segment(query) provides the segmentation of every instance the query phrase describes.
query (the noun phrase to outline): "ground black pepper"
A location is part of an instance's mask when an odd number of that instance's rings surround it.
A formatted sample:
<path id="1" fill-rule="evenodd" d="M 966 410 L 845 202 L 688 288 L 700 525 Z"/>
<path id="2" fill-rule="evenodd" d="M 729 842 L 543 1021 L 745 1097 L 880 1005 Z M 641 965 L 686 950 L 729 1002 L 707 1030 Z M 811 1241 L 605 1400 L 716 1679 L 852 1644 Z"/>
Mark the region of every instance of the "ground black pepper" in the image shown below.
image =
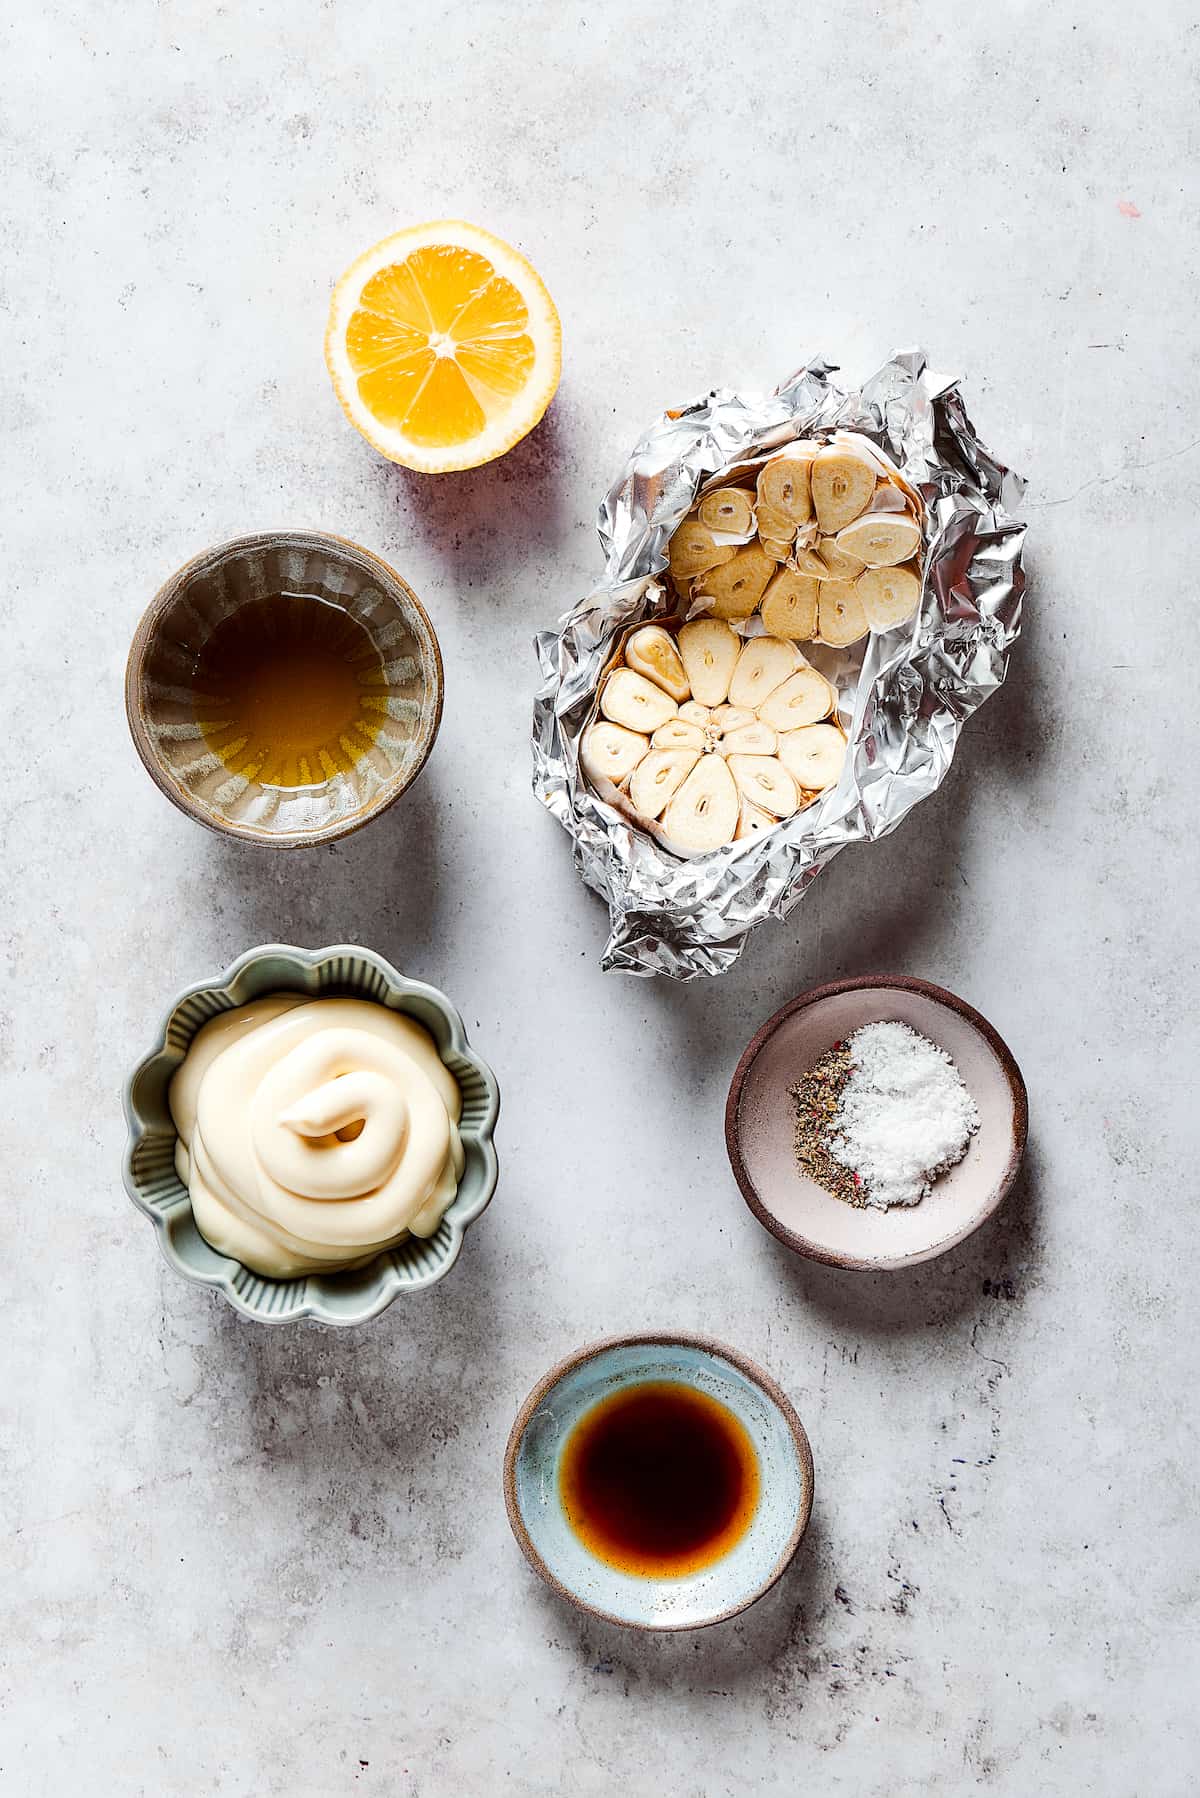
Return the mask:
<path id="1" fill-rule="evenodd" d="M 799 1167 L 807 1176 L 834 1196 L 860 1208 L 866 1205 L 858 1176 L 831 1156 L 826 1145 L 827 1135 L 854 1064 L 846 1044 L 838 1041 L 789 1090 L 796 1108 L 795 1154 Z"/>

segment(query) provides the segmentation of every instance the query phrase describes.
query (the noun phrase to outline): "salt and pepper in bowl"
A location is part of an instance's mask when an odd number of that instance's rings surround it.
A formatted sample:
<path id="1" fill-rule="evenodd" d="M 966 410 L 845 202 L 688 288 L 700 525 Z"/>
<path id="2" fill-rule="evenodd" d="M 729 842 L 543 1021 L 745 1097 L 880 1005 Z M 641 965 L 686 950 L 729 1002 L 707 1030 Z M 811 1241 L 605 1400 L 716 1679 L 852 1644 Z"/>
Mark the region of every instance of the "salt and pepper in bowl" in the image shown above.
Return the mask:
<path id="1" fill-rule="evenodd" d="M 884 975 L 845 980 L 802 993 L 766 1022 L 746 1048 L 733 1077 L 726 1108 L 726 1143 L 735 1178 L 752 1213 L 779 1240 L 810 1259 L 859 1270 L 894 1269 L 934 1257 L 957 1244 L 994 1213 L 1011 1187 L 1023 1154 L 1027 1130 L 1027 1097 L 1017 1062 L 994 1028 L 964 1000 L 923 980 Z"/>

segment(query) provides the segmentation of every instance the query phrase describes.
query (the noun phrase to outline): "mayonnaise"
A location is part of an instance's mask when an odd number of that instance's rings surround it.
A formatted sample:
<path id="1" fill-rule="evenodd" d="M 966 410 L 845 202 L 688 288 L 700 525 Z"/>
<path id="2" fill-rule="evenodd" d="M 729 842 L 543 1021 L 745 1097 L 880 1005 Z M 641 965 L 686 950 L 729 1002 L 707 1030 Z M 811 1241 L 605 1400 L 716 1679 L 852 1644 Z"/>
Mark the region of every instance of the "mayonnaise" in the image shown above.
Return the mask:
<path id="1" fill-rule="evenodd" d="M 198 1031 L 171 1083 L 170 1106 L 177 1133 L 176 1168 L 189 1191 L 197 1227 L 215 1249 L 272 1278 L 360 1265 L 407 1234 L 431 1236 L 455 1195 L 464 1160 L 459 1130 L 461 1092 L 426 1031 L 406 1017 L 366 1000 L 275 995 L 218 1015 Z"/>

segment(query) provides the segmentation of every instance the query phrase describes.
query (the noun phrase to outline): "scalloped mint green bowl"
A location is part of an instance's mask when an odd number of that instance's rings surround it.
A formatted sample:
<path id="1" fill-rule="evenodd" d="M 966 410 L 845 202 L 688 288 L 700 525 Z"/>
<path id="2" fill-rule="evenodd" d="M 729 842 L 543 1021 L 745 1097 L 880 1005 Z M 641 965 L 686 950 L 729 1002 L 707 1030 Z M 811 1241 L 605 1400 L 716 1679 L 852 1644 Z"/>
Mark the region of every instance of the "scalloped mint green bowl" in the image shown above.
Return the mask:
<path id="1" fill-rule="evenodd" d="M 460 1013 L 440 990 L 408 978 L 370 950 L 346 945 L 311 951 L 277 943 L 248 950 L 220 975 L 192 984 L 170 1004 L 153 1050 L 139 1063 L 124 1090 L 129 1137 L 124 1164 L 124 1182 L 131 1200 L 152 1222 L 164 1257 L 185 1278 L 218 1289 L 239 1312 L 260 1322 L 275 1323 L 310 1317 L 334 1326 L 360 1324 L 380 1314 L 398 1295 L 418 1292 L 444 1278 L 459 1256 L 465 1231 L 486 1208 L 497 1184 L 498 1166 L 493 1140 L 500 1093 L 493 1072 L 469 1046 Z M 362 1269 L 286 1279 L 264 1277 L 212 1248 L 196 1228 L 188 1194 L 174 1167 L 176 1136 L 168 1105 L 169 1083 L 199 1028 L 218 1013 L 278 992 L 366 998 L 410 1016 L 427 1029 L 462 1093 L 461 1134 L 466 1162 L 457 1193 L 433 1238 L 407 1238 Z"/>

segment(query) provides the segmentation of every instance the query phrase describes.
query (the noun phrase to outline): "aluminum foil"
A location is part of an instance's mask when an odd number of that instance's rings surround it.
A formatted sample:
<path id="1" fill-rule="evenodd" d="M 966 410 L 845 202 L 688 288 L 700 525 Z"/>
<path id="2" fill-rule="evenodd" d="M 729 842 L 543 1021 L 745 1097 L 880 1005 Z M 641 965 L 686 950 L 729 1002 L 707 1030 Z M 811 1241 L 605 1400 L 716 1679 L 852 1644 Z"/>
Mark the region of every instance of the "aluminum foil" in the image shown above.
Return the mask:
<path id="1" fill-rule="evenodd" d="M 1003 681 L 1022 616 L 1024 526 L 1014 517 L 1025 483 L 981 445 L 955 383 L 934 377 L 921 351 L 898 352 L 857 392 L 837 386 L 834 366 L 815 358 L 766 397 L 718 391 L 658 420 L 643 437 L 600 508 L 598 527 L 608 563 L 602 583 L 535 643 L 543 677 L 533 712 L 534 791 L 570 834 L 581 877 L 607 901 L 612 925 L 602 967 L 686 979 L 722 973 L 738 959 L 750 928 L 768 917 L 785 918 L 823 866 L 844 846 L 883 837 L 941 783 L 966 720 Z M 835 682 L 850 748 L 840 782 L 802 813 L 763 836 L 691 860 L 674 855 L 593 792 L 579 767 L 579 744 L 603 672 L 624 628 L 675 610 L 660 575 L 669 539 L 709 477 L 799 437 L 836 429 L 859 431 L 884 449 L 922 496 L 926 510 L 923 597 L 913 621 L 866 639 L 865 654 L 804 649 Z"/>

